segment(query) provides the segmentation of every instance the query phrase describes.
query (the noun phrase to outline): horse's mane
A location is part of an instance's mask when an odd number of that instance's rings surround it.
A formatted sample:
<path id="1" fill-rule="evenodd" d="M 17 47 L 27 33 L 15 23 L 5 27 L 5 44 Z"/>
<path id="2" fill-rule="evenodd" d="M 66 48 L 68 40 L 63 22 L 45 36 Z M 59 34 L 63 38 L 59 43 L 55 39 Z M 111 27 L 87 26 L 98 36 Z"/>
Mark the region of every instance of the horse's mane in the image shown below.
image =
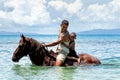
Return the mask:
<path id="1" fill-rule="evenodd" d="M 54 62 L 56 59 L 57 54 L 55 54 L 51 49 L 50 51 L 44 47 L 42 47 L 42 43 L 32 38 L 27 38 L 28 40 L 28 42 L 29 40 L 32 47 L 31 48 L 31 54 L 30 54 L 32 58 L 33 55 L 37 55 L 39 57 L 40 55 L 43 56 L 39 58 L 45 58 L 46 58 L 46 59 L 48 62 L 52 60 L 50 60 L 51 58 Z M 43 61 L 43 63 L 44 63 L 44 62 Z"/>
<path id="2" fill-rule="evenodd" d="M 37 46 L 43 44 L 41 43 L 36 40 L 32 38 L 27 38 L 27 40 L 31 42 L 32 45 Z"/>
<path id="3" fill-rule="evenodd" d="M 37 51 L 38 50 L 42 47 L 43 48 L 41 49 L 46 49 L 43 47 L 42 46 L 42 43 L 43 42 L 40 42 L 32 38 L 27 38 L 28 42 L 30 42 L 31 46 L 31 48 L 36 50 Z M 33 49 L 32 51 L 34 51 Z"/>

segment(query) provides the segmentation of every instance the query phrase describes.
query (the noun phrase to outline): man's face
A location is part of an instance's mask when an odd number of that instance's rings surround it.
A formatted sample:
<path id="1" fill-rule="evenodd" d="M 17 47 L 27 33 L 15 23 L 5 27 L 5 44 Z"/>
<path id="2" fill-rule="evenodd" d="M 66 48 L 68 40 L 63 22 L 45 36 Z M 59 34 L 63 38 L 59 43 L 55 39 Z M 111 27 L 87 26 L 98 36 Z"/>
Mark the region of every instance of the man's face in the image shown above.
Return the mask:
<path id="1" fill-rule="evenodd" d="M 66 31 L 68 27 L 66 24 L 62 23 L 61 26 L 61 28 L 62 32 Z"/>

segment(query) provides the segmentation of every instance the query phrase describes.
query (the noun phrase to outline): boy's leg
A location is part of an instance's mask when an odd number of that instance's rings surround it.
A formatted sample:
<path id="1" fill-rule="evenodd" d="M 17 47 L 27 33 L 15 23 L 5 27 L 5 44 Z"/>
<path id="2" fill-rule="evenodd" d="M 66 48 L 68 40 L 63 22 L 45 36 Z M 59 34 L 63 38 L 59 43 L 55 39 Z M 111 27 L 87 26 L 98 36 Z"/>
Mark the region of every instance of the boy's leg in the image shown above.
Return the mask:
<path id="1" fill-rule="evenodd" d="M 56 66 L 61 66 L 63 63 L 61 60 L 56 60 Z"/>

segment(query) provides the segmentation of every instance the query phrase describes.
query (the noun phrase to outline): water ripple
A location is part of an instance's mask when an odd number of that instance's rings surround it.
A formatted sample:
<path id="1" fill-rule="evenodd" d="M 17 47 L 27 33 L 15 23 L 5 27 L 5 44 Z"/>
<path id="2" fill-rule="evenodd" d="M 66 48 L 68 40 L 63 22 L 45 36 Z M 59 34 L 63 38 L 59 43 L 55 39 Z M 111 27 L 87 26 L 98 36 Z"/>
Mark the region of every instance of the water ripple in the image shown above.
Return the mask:
<path id="1" fill-rule="evenodd" d="M 10 51 L 8 50 L 0 50 L 0 53 L 10 53 Z"/>

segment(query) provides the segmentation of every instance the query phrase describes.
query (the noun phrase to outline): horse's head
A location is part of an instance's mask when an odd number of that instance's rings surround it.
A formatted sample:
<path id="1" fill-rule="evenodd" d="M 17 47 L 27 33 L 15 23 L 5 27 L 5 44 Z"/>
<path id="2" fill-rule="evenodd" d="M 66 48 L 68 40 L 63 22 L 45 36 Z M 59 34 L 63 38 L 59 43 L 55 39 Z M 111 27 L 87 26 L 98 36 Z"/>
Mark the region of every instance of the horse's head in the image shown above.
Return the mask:
<path id="1" fill-rule="evenodd" d="M 20 38 L 19 44 L 15 51 L 14 52 L 12 57 L 12 61 L 17 62 L 24 56 L 28 56 L 27 55 L 29 51 L 29 47 L 30 47 L 28 43 L 27 38 L 23 35 L 21 35 L 21 40 Z"/>

